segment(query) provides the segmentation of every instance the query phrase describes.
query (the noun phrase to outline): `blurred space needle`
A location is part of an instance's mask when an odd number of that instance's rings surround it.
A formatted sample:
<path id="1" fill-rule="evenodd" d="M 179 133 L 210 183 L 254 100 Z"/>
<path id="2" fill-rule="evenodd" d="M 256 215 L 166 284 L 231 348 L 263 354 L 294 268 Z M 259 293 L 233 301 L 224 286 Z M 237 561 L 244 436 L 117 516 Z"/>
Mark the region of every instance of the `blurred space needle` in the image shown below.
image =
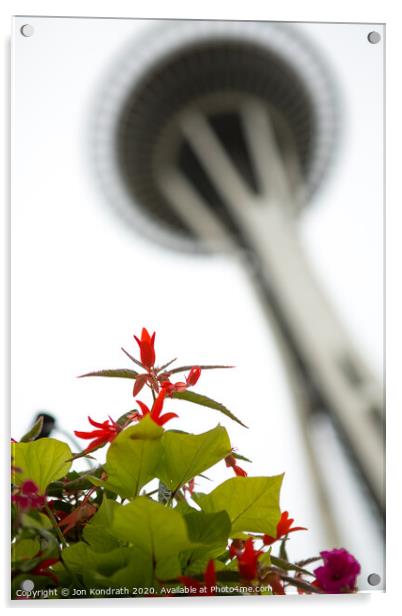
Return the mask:
<path id="1" fill-rule="evenodd" d="M 297 216 L 324 178 L 336 145 L 337 125 L 336 97 L 328 69 L 308 42 L 291 25 L 247 22 L 166 22 L 158 26 L 123 57 L 104 95 L 95 132 L 98 174 L 111 201 L 130 225 L 158 242 L 175 249 L 200 252 L 221 251 L 243 254 L 283 353 L 300 416 L 300 424 L 323 507 L 330 521 L 331 515 L 313 441 L 317 416 L 329 418 L 380 516 L 384 514 L 384 422 L 382 390 L 315 279 L 298 236 Z"/>

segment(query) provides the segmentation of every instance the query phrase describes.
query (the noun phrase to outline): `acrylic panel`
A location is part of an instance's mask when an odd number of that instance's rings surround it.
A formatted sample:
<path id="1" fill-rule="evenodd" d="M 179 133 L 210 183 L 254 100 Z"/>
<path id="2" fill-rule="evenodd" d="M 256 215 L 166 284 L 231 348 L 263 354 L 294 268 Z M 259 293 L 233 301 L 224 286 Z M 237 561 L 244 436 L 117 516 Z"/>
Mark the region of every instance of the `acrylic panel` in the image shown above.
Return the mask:
<path id="1" fill-rule="evenodd" d="M 385 26 L 381 24 L 303 23 L 69 18 L 19 16 L 13 19 L 12 89 L 12 359 L 13 598 L 77 598 L 249 594 L 338 593 L 384 589 L 385 456 L 383 378 L 383 122 Z"/>

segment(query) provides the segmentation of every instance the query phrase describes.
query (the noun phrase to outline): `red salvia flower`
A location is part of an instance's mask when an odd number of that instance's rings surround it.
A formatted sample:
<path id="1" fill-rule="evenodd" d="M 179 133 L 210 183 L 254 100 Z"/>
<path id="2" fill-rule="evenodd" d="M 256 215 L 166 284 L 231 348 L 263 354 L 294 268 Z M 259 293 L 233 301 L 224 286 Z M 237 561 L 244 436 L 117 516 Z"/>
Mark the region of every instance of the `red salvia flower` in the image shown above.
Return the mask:
<path id="1" fill-rule="evenodd" d="M 148 332 L 146 328 L 142 328 L 141 339 L 134 335 L 134 337 L 139 346 L 140 350 L 141 363 L 147 368 L 150 369 L 154 367 L 155 361 L 155 352 L 154 348 L 155 336 L 155 331 L 151 336 Z"/>
<path id="2" fill-rule="evenodd" d="M 250 580 L 255 579 L 257 575 L 258 558 L 263 552 L 260 550 L 255 550 L 254 545 L 253 539 L 250 538 L 245 541 L 243 550 L 237 554 L 238 565 L 240 576 L 245 579 Z"/>
<path id="3" fill-rule="evenodd" d="M 85 450 L 85 453 L 92 451 L 104 445 L 109 442 L 112 442 L 121 430 L 121 428 L 114 420 L 109 417 L 109 419 L 101 423 L 95 421 L 88 417 L 89 423 L 97 429 L 90 432 L 74 431 L 74 434 L 78 437 L 84 439 L 94 439 Z"/>
<path id="4" fill-rule="evenodd" d="M 291 532 L 302 530 L 308 530 L 304 527 L 292 527 L 294 519 L 289 518 L 289 513 L 285 510 L 281 515 L 280 519 L 277 525 L 276 538 L 268 535 L 263 535 L 263 541 L 264 545 L 271 545 L 280 538 L 285 536 Z"/>
<path id="5" fill-rule="evenodd" d="M 170 420 L 174 418 L 178 417 L 177 414 L 171 412 L 161 415 L 166 394 L 166 392 L 163 388 L 154 402 L 151 409 L 144 403 L 138 400 L 137 401 L 140 407 L 142 412 L 142 416 L 140 416 L 140 419 L 144 418 L 146 415 L 150 415 L 151 419 L 160 426 L 162 426 Z"/>
<path id="6" fill-rule="evenodd" d="M 225 457 L 225 463 L 228 468 L 231 467 L 235 473 L 236 476 L 240 476 L 245 477 L 247 476 L 247 472 L 239 466 L 236 463 L 236 458 L 232 455 L 230 455 Z"/>
<path id="7" fill-rule="evenodd" d="M 192 587 L 196 589 L 196 593 L 191 593 L 197 596 L 212 596 L 216 594 L 216 577 L 214 561 L 210 560 L 208 563 L 204 573 L 204 586 L 199 581 L 187 576 L 181 576 L 177 579 L 185 586 L 188 587 Z M 201 591 L 202 588 L 206 590 Z"/>

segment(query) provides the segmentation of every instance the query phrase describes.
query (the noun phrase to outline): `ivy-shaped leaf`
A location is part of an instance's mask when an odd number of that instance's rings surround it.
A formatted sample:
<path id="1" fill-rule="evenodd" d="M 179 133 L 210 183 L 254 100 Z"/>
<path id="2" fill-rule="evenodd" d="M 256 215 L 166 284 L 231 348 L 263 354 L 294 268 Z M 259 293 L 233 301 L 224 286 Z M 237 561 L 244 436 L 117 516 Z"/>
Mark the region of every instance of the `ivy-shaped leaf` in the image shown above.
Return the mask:
<path id="1" fill-rule="evenodd" d="M 20 486 L 24 481 L 29 479 L 35 482 L 39 489 L 39 494 L 44 494 L 49 483 L 66 475 L 71 466 L 71 459 L 72 453 L 68 445 L 56 439 L 50 438 L 44 438 L 36 441 L 12 443 L 13 465 L 22 471 L 20 472 L 13 472 L 13 483 Z"/>
<path id="2" fill-rule="evenodd" d="M 280 518 L 279 496 L 283 475 L 269 477 L 235 477 L 226 481 L 213 490 L 210 494 L 193 494 L 193 500 L 200 506 L 203 511 L 211 513 L 221 511 L 227 511 L 232 524 L 231 536 L 236 536 L 236 533 L 247 532 L 259 532 L 275 536 L 277 524 Z"/>
<path id="3" fill-rule="evenodd" d="M 204 572 L 207 564 L 210 559 L 214 559 L 221 555 L 225 551 L 231 528 L 230 518 L 225 510 L 217 513 L 205 513 L 202 511 L 194 511 L 184 515 L 187 526 L 190 539 L 195 543 L 203 544 L 201 546 L 185 552 L 181 555 L 186 575 L 190 575 Z"/>
<path id="4" fill-rule="evenodd" d="M 101 485 L 125 498 L 131 498 L 139 494 L 140 489 L 148 482 L 155 477 L 155 471 L 160 455 L 161 449 L 160 440 L 165 431 L 147 416 L 136 425 L 128 428 L 120 433 L 111 444 L 108 450 L 106 463 L 104 468 L 108 476 L 106 483 L 91 477 L 91 481 L 96 485 Z"/>
<path id="5" fill-rule="evenodd" d="M 162 580 L 173 579 L 182 574 L 178 556 L 181 551 L 192 548 L 193 544 L 189 538 L 187 527 L 182 515 L 176 511 L 166 507 L 146 497 L 136 497 L 131 503 L 117 509 L 114 514 L 110 532 L 118 539 L 134 546 L 146 556 L 146 561 L 153 564 L 155 577 Z"/>
<path id="6" fill-rule="evenodd" d="M 112 523 L 114 513 L 121 505 L 110 499 L 104 497 L 101 505 L 97 512 L 86 525 L 83 532 L 83 538 L 90 546 L 93 551 L 98 552 L 107 552 L 120 546 L 120 542 L 108 531 Z"/>
<path id="7" fill-rule="evenodd" d="M 12 562 L 23 560 L 32 559 L 40 550 L 40 541 L 36 538 L 34 539 L 24 538 L 18 540 L 12 544 Z"/>
<path id="8" fill-rule="evenodd" d="M 173 493 L 181 486 L 197 475 L 211 467 L 231 453 L 231 444 L 226 429 L 220 425 L 211 430 L 198 435 L 181 433 L 173 431 L 165 432 L 161 440 L 161 454 L 156 471 L 156 475 Z"/>
<path id="9" fill-rule="evenodd" d="M 82 541 L 71 545 L 63 551 L 63 560 L 67 565 L 71 572 L 81 574 L 87 570 L 95 570 L 105 576 L 110 576 L 119 569 L 125 567 L 130 559 L 130 549 L 127 547 L 120 547 L 110 550 L 106 553 L 93 551 L 86 543 Z"/>

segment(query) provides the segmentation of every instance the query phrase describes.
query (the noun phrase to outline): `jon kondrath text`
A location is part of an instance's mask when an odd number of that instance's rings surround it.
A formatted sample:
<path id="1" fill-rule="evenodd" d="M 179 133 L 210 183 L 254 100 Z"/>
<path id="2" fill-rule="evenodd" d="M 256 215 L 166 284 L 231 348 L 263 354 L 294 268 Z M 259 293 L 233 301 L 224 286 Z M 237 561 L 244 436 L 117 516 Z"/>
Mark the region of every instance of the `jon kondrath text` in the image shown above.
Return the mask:
<path id="1" fill-rule="evenodd" d="M 117 588 L 91 588 L 87 590 L 85 589 L 74 589 L 70 595 L 70 597 L 83 597 L 87 596 L 92 597 L 115 596 L 129 595 L 132 593 L 128 587 L 119 587 Z"/>

